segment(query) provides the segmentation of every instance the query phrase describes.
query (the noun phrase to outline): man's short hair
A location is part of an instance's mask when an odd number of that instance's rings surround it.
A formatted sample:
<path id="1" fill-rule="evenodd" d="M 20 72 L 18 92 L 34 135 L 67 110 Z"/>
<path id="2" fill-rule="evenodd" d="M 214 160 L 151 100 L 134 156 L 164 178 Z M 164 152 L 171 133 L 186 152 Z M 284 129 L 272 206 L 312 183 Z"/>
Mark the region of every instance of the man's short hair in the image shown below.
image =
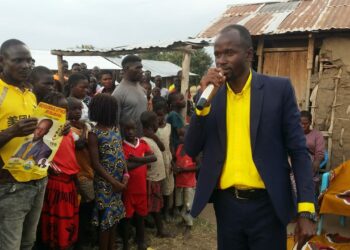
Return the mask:
<path id="1" fill-rule="evenodd" d="M 52 71 L 49 69 L 43 66 L 38 66 L 33 69 L 29 78 L 31 84 L 36 83 L 41 75 L 53 75 Z"/>
<path id="2" fill-rule="evenodd" d="M 236 24 L 232 24 L 232 25 L 227 26 L 220 31 L 220 34 L 223 34 L 228 33 L 233 30 L 235 30 L 239 32 L 240 36 L 241 44 L 245 46 L 247 48 L 253 47 L 252 40 L 249 30 L 245 27 L 241 25 Z"/>
<path id="3" fill-rule="evenodd" d="M 78 63 L 73 63 L 71 67 L 72 69 L 74 66 L 78 66 L 80 67 L 82 66 Z"/>
<path id="4" fill-rule="evenodd" d="M 122 65 L 123 70 L 127 65 L 128 64 L 130 63 L 141 62 L 141 58 L 139 56 L 133 55 L 127 55 L 122 61 L 121 63 Z"/>
<path id="5" fill-rule="evenodd" d="M 21 41 L 17 39 L 10 39 L 2 43 L 1 47 L 0 48 L 0 55 L 3 56 L 4 56 L 7 51 L 10 47 L 15 46 L 21 45 L 26 46 L 26 44 Z"/>

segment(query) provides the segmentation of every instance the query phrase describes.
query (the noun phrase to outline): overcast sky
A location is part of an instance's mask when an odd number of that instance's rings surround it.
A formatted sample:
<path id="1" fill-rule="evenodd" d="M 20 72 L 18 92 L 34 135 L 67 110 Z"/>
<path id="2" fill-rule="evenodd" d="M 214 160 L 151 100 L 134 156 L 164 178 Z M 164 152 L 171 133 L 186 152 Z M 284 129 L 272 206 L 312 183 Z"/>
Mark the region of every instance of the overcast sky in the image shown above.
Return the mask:
<path id="1" fill-rule="evenodd" d="M 166 40 L 184 39 L 190 36 L 195 36 L 226 10 L 228 5 L 241 3 L 264 2 L 273 0 L 17 0 L 1 0 L 0 31 L 0 43 L 9 38 L 16 38 L 22 40 L 32 49 L 62 49 L 84 44 L 90 44 L 100 48 L 112 47 L 130 44 L 136 44 Z"/>

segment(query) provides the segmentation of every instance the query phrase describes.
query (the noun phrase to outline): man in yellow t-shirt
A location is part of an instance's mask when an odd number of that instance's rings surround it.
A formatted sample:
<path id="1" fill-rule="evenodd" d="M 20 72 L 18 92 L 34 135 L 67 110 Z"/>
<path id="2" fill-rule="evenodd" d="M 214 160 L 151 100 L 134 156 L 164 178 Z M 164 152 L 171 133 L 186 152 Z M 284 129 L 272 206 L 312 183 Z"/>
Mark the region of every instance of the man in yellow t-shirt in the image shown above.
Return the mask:
<path id="1" fill-rule="evenodd" d="M 2 70 L 0 77 L 0 194 L 1 198 L 0 207 L 0 222 L 1 228 L 0 233 L 1 245 L 1 249 L 32 249 L 36 238 L 36 230 L 40 215 L 47 181 L 47 178 L 39 180 L 21 183 L 16 181 L 7 170 L 2 169 L 4 165 L 12 155 L 21 141 L 19 138 L 32 134 L 36 128 L 37 124 L 37 119 L 31 117 L 37 104 L 34 94 L 26 88 L 26 82 L 31 72 L 32 64 L 32 59 L 31 54 L 27 46 L 22 42 L 15 39 L 4 41 L 0 48 L 0 63 Z"/>
<path id="2" fill-rule="evenodd" d="M 185 144 L 187 153 L 193 157 L 203 151 L 203 158 L 191 214 L 197 216 L 211 197 L 214 205 L 217 222 L 219 250 L 233 249 L 242 250 L 286 250 L 287 235 L 286 226 L 293 218 L 297 217 L 296 234 L 299 250 L 315 232 L 314 186 L 312 180 L 312 170 L 304 135 L 300 123 L 300 115 L 291 83 L 288 79 L 268 76 L 255 73 L 250 67 L 254 55 L 251 36 L 245 27 L 238 25 L 232 25 L 223 29 L 218 35 L 214 47 L 214 51 L 217 68 L 210 69 L 201 82 L 202 88 L 206 88 L 209 84 L 214 84 L 217 91 L 203 110 L 196 110 L 196 115 L 192 117 Z M 293 193 L 290 176 L 292 170 L 294 174 L 298 193 Z M 288 156 L 292 162 L 289 166 Z"/>

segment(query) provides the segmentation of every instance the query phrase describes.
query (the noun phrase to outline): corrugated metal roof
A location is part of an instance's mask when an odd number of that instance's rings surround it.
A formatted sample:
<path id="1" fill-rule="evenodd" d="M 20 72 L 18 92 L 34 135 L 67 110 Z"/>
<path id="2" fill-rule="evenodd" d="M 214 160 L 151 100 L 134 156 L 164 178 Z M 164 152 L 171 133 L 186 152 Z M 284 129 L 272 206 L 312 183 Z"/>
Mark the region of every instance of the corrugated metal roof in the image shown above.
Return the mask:
<path id="1" fill-rule="evenodd" d="M 81 48 L 63 49 L 54 49 L 50 52 L 55 55 L 73 55 L 71 54 L 80 55 L 86 55 L 90 56 L 92 55 L 107 56 L 105 57 L 112 56 L 123 55 L 135 53 L 139 53 L 148 52 L 152 50 L 164 51 L 165 50 L 174 50 L 182 48 L 190 44 L 194 48 L 202 48 L 211 44 L 211 39 L 197 38 L 192 39 L 183 40 L 177 41 L 165 41 L 153 43 L 149 43 L 132 45 L 128 45 L 115 47 L 108 49 L 100 49 L 96 48 L 92 49 Z"/>
<path id="2" fill-rule="evenodd" d="M 102 69 L 122 69 L 121 63 L 122 59 L 121 57 L 110 57 L 106 58 L 99 56 L 67 56 L 63 59 L 68 61 L 69 67 L 74 63 L 81 63 L 83 62 L 87 64 L 88 69 L 92 69 L 95 65 Z M 178 71 L 182 68 L 168 61 L 142 60 L 143 68 L 145 71 L 147 70 L 151 71 L 153 77 L 154 76 L 159 75 L 163 77 L 169 77 L 176 76 Z M 32 57 L 35 59 L 35 66 L 44 66 L 52 70 L 57 70 L 57 60 L 56 56 L 51 54 L 49 50 L 31 50 Z M 189 74 L 195 76 L 196 74 L 191 73 Z"/>
<path id="3" fill-rule="evenodd" d="M 64 59 L 68 61 L 68 63 L 70 68 L 73 63 L 82 63 L 82 62 L 86 63 L 88 68 L 91 69 L 95 66 L 97 66 L 102 69 L 121 69 L 121 67 L 109 61 L 102 57 L 98 56 L 93 56 L 89 57 L 83 56 L 70 56 L 68 57 L 64 57 Z M 52 70 L 57 70 L 57 57 L 51 54 L 49 50 L 31 50 L 31 52 L 32 56 L 35 61 L 35 65 L 38 66 L 44 66 Z"/>
<path id="4" fill-rule="evenodd" d="M 144 71 L 148 70 L 151 72 L 152 76 L 156 76 L 159 75 L 162 77 L 169 77 L 176 76 L 178 71 L 181 70 L 181 67 L 168 61 L 164 61 L 146 60 L 142 60 L 143 69 Z M 122 58 L 114 57 L 108 57 L 107 59 L 121 67 L 121 64 Z M 195 75 L 197 74 L 190 73 L 190 75 Z"/>
<path id="5" fill-rule="evenodd" d="M 298 6 L 299 2 L 298 1 L 295 1 L 291 2 L 282 2 L 271 4 L 264 5 L 259 11 L 259 13 L 269 12 L 268 13 L 274 12 L 279 13 L 279 12 L 292 11 Z"/>
<path id="6" fill-rule="evenodd" d="M 198 35 L 198 37 L 209 38 L 215 37 L 219 31 L 229 24 L 239 24 L 243 25 L 249 29 L 252 35 L 273 34 L 281 34 L 291 32 L 299 32 L 338 29 L 350 29 L 350 0 L 302 0 L 298 1 L 254 4 L 232 6 L 227 9 L 224 14 Z"/>

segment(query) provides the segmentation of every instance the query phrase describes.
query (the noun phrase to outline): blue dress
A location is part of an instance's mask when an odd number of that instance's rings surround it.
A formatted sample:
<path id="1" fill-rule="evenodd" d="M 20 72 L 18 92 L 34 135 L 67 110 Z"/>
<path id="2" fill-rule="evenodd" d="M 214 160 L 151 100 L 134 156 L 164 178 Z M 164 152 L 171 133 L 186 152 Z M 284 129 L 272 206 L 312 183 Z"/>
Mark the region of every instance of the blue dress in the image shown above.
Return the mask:
<path id="1" fill-rule="evenodd" d="M 121 196 L 123 194 L 113 192 L 112 185 L 103 178 L 96 174 L 94 178 L 95 198 L 95 205 L 93 213 L 92 223 L 97 226 L 99 226 L 102 231 L 109 229 L 123 218 L 125 217 L 125 211 Z M 98 140 L 99 158 L 100 163 L 105 170 L 117 180 L 121 182 L 123 177 L 124 170 L 126 169 L 126 163 L 122 148 L 122 140 L 118 129 L 105 131 L 94 127 L 91 131 L 96 135 Z"/>

